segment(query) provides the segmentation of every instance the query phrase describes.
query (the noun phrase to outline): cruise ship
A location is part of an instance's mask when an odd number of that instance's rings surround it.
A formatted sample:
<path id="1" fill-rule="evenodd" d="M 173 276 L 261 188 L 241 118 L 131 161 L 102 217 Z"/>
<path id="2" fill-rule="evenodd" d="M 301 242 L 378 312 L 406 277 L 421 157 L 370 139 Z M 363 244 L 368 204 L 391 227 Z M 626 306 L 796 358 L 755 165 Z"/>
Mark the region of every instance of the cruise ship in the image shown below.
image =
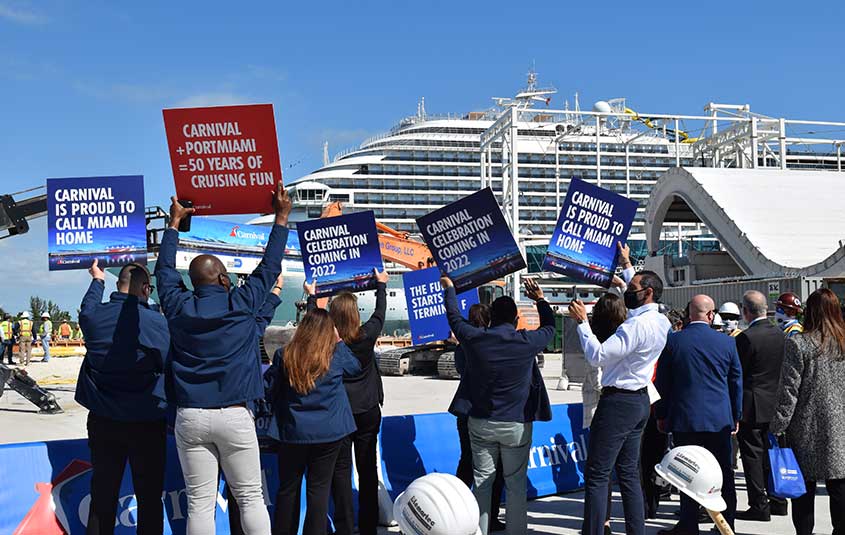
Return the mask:
<path id="1" fill-rule="evenodd" d="M 327 202 L 342 201 L 345 213 L 372 210 L 377 220 L 401 232 L 418 233 L 415 219 L 478 190 L 484 185 L 482 161 L 486 164 L 487 181 L 502 202 L 504 179 L 517 167 L 518 193 L 518 216 L 510 219 L 525 250 L 530 272 L 539 272 L 570 178 L 580 178 L 637 200 L 640 204 L 629 238 L 633 259 L 641 259 L 652 252 L 684 257 L 691 247 L 701 251 L 720 250 L 719 242 L 698 223 L 680 224 L 664 229 L 660 251 L 647 251 L 644 229 L 645 205 L 660 174 L 671 167 L 764 167 L 842 171 L 841 141 L 824 138 L 824 124 L 775 118 L 751 112 L 750 105 L 706 104 L 703 115 L 644 114 L 636 112 L 624 98 L 601 100 L 582 111 L 577 94 L 556 111 L 549 106 L 556 89 L 538 87 L 536 73 L 530 72 L 527 86 L 512 98 L 495 98 L 492 108 L 455 115 L 434 115 L 426 113 L 424 100 L 420 100 L 415 114 L 400 120 L 391 130 L 366 140 L 357 147 L 343 151 L 329 161 L 324 149 L 324 166 L 288 185 L 295 205 L 292 221 L 318 218 Z M 551 302 L 565 304 L 572 296 L 572 282 L 550 274 L 542 274 Z M 509 126 L 517 139 L 503 139 L 492 135 L 509 113 L 517 119 Z M 400 316 L 405 311 L 401 287 L 391 289 L 391 309 Z M 578 285 L 577 293 L 589 300 L 601 293 L 599 289 Z M 251 223 L 269 225 L 269 217 L 260 217 Z"/>

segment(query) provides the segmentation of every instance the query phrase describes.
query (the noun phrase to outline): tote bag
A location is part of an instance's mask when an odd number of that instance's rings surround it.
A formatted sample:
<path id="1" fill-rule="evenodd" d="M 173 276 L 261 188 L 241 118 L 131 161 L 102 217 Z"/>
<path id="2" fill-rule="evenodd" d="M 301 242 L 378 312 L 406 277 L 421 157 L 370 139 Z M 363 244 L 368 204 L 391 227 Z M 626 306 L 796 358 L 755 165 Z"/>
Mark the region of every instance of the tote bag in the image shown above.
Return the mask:
<path id="1" fill-rule="evenodd" d="M 805 482 L 792 448 L 780 447 L 776 438 L 773 434 L 769 434 L 770 448 L 768 452 L 771 468 L 769 476 L 770 492 L 775 496 L 782 498 L 798 498 L 806 493 Z"/>

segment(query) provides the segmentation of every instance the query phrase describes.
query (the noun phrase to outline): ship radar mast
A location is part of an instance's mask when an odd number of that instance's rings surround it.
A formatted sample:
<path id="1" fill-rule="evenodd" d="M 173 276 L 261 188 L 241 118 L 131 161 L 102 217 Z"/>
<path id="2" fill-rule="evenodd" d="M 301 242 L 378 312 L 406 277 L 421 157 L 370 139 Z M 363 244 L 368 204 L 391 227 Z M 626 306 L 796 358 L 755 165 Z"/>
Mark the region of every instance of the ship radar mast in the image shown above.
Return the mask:
<path id="1" fill-rule="evenodd" d="M 537 74 L 535 70 L 532 66 L 527 74 L 527 83 L 525 88 L 523 89 L 512 98 L 494 97 L 493 99 L 497 106 L 503 108 L 517 107 L 521 109 L 532 108 L 535 102 L 543 102 L 546 106 L 550 105 L 551 97 L 558 92 L 553 86 L 543 87 L 537 87 Z"/>

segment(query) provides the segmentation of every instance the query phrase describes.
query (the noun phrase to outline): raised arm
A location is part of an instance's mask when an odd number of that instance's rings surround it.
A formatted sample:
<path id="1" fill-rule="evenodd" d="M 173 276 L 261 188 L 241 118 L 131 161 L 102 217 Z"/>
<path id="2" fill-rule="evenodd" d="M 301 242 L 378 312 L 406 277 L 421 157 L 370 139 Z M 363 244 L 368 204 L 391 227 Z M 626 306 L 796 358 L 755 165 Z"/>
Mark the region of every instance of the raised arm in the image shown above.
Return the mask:
<path id="1" fill-rule="evenodd" d="M 361 329 L 365 339 L 370 340 L 374 343 L 381 333 L 384 325 L 386 312 L 387 300 L 386 289 L 389 276 L 386 270 L 380 272 L 374 269 L 374 276 L 377 282 L 376 289 L 376 300 L 375 309 L 369 320 L 362 325 Z"/>
<path id="2" fill-rule="evenodd" d="M 778 399 L 776 413 L 770 425 L 770 432 L 776 435 L 784 433 L 790 424 L 799 396 L 804 368 L 804 359 L 794 339 L 786 339 L 784 346 L 784 356 L 782 368 L 780 385 L 778 391 Z"/>
<path id="3" fill-rule="evenodd" d="M 98 260 L 95 259 L 89 269 L 92 279 L 88 289 L 85 294 L 82 301 L 79 314 L 81 321 L 83 317 L 87 320 L 91 318 L 96 308 L 102 301 L 105 285 L 105 274 L 98 266 Z"/>
<path id="4" fill-rule="evenodd" d="M 623 245 L 621 242 L 617 242 L 617 245 L 619 253 L 619 264 L 622 269 L 622 278 L 625 284 L 626 285 L 630 283 L 636 273 L 630 260 L 630 249 L 627 244 Z M 624 289 L 621 291 L 624 293 Z"/>
<path id="5" fill-rule="evenodd" d="M 281 265 L 289 232 L 286 226 L 291 207 L 291 201 L 280 180 L 273 195 L 273 203 L 275 214 L 275 219 L 262 260 L 246 281 L 242 287 L 233 290 L 239 299 L 243 299 L 247 307 L 255 309 L 263 303 L 273 284 L 281 272 Z"/>
<path id="6" fill-rule="evenodd" d="M 275 284 L 271 291 L 268 295 L 258 312 L 256 319 L 260 332 L 263 333 L 266 328 L 272 321 L 276 309 L 281 302 L 280 295 L 283 285 L 283 276 L 281 273 L 277 279 Z"/>
<path id="7" fill-rule="evenodd" d="M 183 218 L 194 212 L 194 208 L 186 208 L 180 205 L 177 196 L 172 196 L 171 201 L 169 226 L 164 233 L 154 274 L 157 282 L 159 299 L 162 309 L 167 317 L 173 317 L 178 311 L 183 300 L 187 299 L 190 293 L 184 286 L 181 275 L 176 269 L 176 255 L 178 244 L 178 227 Z"/>
<path id="8" fill-rule="evenodd" d="M 303 289 L 307 296 L 306 309 L 306 313 L 318 308 L 318 301 L 316 295 L 317 282 L 316 278 L 310 283 L 308 283 L 307 279 L 303 281 Z"/>
<path id="9" fill-rule="evenodd" d="M 531 300 L 535 301 L 539 316 L 540 322 L 540 327 L 532 331 L 524 331 L 525 335 L 536 348 L 538 352 L 543 350 L 553 338 L 555 333 L 555 317 L 554 312 L 548 302 L 546 301 L 542 290 L 535 280 L 531 279 L 525 279 L 524 283 L 526 296 Z"/>
<path id="10" fill-rule="evenodd" d="M 484 335 L 485 330 L 474 326 L 461 315 L 457 300 L 455 288 L 451 280 L 447 277 L 443 276 L 440 281 L 444 291 L 444 299 L 448 322 L 451 329 L 456 338 L 462 343 Z"/>

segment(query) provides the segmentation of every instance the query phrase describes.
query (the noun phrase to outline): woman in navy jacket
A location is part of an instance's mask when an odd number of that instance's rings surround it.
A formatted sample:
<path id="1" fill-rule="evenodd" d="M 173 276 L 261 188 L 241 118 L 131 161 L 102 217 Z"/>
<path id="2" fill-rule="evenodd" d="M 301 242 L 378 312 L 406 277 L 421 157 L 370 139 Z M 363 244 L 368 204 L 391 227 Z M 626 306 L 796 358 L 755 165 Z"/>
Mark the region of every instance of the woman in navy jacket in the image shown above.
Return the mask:
<path id="1" fill-rule="evenodd" d="M 345 438 L 357 429 L 343 383 L 343 377 L 359 374 L 363 366 L 368 366 L 370 362 L 359 361 L 338 336 L 334 323 L 325 310 L 316 309 L 308 312 L 300 323 L 293 337 L 286 347 L 277 351 L 273 360 L 279 363 L 279 376 L 275 382 L 274 408 L 279 428 L 280 446 L 278 451 L 280 484 L 277 496 L 273 531 L 274 535 L 296 534 L 299 521 L 299 494 L 303 475 L 306 471 L 307 509 L 303 531 L 304 535 L 325 535 L 330 488 L 336 460 Z"/>

